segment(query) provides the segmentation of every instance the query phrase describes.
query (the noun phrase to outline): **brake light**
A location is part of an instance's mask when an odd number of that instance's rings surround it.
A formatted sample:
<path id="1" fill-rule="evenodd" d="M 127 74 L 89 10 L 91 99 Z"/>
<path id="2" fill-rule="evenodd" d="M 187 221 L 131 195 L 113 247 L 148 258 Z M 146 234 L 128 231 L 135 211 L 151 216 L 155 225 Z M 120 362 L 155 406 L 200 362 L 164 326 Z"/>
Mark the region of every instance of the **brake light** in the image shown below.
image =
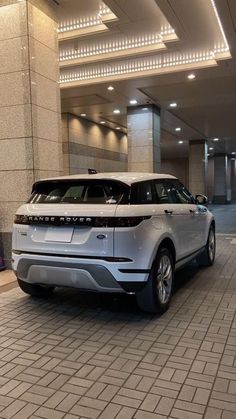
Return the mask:
<path id="1" fill-rule="evenodd" d="M 52 225 L 59 226 L 63 225 L 78 226 L 87 226 L 101 228 L 109 228 L 133 227 L 139 225 L 143 221 L 152 217 L 150 216 L 128 217 L 92 217 L 70 216 L 32 216 L 22 215 L 16 214 L 14 220 L 14 224 L 33 225 Z"/>

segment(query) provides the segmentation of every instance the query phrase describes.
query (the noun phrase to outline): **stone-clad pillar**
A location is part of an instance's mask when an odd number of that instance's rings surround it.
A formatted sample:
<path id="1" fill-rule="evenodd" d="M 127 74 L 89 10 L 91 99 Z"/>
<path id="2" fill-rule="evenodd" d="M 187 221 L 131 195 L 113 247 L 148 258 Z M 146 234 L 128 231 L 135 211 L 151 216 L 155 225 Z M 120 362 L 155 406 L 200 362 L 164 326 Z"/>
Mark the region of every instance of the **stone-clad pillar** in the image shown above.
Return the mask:
<path id="1" fill-rule="evenodd" d="M 231 166 L 229 162 L 228 156 L 224 154 L 218 154 L 214 156 L 214 191 L 213 202 L 216 204 L 225 204 L 231 202 Z"/>
<path id="2" fill-rule="evenodd" d="M 189 143 L 189 189 L 194 196 L 199 193 L 200 194 L 207 194 L 208 187 L 207 183 L 207 166 L 208 162 L 207 151 L 207 145 L 205 140 L 190 140 Z"/>
<path id="3" fill-rule="evenodd" d="M 145 172 L 160 172 L 161 159 L 160 146 L 160 109 L 154 105 L 147 106 L 140 106 L 128 107 L 127 113 L 128 131 L 128 171 Z"/>
<path id="4" fill-rule="evenodd" d="M 26 201 L 31 191 L 32 184 L 36 179 L 60 175 L 62 167 L 62 153 L 60 121 L 60 102 L 58 53 L 57 26 L 53 2 L 29 0 L 16 1 L 12 0 L 0 0 L 0 158 L 0 254 L 3 253 L 9 265 L 13 215 L 21 203 Z"/>
<path id="5" fill-rule="evenodd" d="M 236 202 L 236 160 L 234 156 L 232 159 L 231 157 L 231 180 L 232 196 L 232 201 L 235 202 Z"/>

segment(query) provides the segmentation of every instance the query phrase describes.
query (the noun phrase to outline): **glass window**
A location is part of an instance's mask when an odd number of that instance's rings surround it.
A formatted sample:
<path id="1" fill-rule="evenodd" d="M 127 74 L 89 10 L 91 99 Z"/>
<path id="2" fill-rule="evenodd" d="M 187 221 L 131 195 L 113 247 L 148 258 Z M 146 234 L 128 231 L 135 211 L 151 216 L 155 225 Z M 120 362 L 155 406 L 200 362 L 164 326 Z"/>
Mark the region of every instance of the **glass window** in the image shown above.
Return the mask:
<path id="1" fill-rule="evenodd" d="M 33 188 L 33 192 L 29 200 L 29 203 L 64 203 L 87 204 L 108 204 L 127 203 L 130 189 L 128 186 L 120 182 L 105 180 L 76 180 L 66 181 L 62 180 L 54 181 L 44 181 L 36 183 Z"/>
<path id="2" fill-rule="evenodd" d="M 76 186 L 72 186 L 67 189 L 63 197 L 64 202 L 67 199 L 74 199 L 81 200 L 82 198 L 84 188 L 83 185 L 74 185 Z"/>
<path id="3" fill-rule="evenodd" d="M 172 196 L 171 188 L 168 184 L 167 182 L 160 180 L 161 181 L 158 180 L 154 181 L 155 189 L 157 197 L 157 203 L 160 204 L 166 204 L 175 202 Z"/>
<path id="4" fill-rule="evenodd" d="M 193 204 L 196 202 L 191 194 L 179 180 L 171 179 L 172 180 L 168 182 L 172 185 L 171 186 L 172 191 L 171 191 L 176 203 L 185 204 Z"/>
<path id="5" fill-rule="evenodd" d="M 139 205 L 147 204 L 151 204 L 155 203 L 154 194 L 153 183 L 149 181 L 146 181 L 142 182 L 136 183 L 131 186 L 131 198 L 130 200 L 131 204 L 141 204 Z"/>

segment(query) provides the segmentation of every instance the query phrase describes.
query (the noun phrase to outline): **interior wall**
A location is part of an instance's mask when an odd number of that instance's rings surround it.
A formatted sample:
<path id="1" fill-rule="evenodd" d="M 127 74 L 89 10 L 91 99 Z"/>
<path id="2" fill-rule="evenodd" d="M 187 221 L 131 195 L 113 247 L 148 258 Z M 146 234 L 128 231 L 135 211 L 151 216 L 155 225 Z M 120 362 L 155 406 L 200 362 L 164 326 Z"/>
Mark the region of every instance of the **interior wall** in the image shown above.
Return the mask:
<path id="1" fill-rule="evenodd" d="M 64 173 L 66 174 L 87 173 L 88 168 L 93 168 L 100 172 L 104 172 L 127 171 L 127 137 L 124 133 L 112 130 L 109 128 L 92 122 L 85 119 L 67 113 L 62 115 L 62 129 L 63 151 Z"/>
<path id="2" fill-rule="evenodd" d="M 189 168 L 188 159 L 186 158 L 177 158 L 175 159 L 162 159 L 161 162 L 161 173 L 170 174 L 179 178 L 182 183 L 187 187 L 188 187 L 189 183 Z"/>

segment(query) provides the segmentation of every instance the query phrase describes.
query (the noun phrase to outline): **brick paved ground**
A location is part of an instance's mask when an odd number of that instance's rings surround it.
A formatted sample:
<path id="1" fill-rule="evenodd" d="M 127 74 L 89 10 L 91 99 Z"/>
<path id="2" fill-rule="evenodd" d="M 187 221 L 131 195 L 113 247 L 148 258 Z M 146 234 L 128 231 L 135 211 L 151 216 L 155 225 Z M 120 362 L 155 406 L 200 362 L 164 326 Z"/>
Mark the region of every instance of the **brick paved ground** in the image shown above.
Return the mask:
<path id="1" fill-rule="evenodd" d="M 16 287 L 16 278 L 13 272 L 14 271 L 6 270 L 5 270 L 0 272 L 0 293 L 4 292 L 15 287 Z"/>
<path id="2" fill-rule="evenodd" d="M 170 310 L 161 317 L 145 315 L 139 312 L 132 298 L 115 298 L 104 302 L 99 296 L 80 296 L 76 291 L 58 291 L 50 301 L 32 300 L 16 288 L 0 294 L 0 418 L 24 419 L 28 418 L 73 419 L 79 418 L 122 419 L 162 419 L 166 418 L 193 419 L 236 419 L 236 245 L 233 236 L 219 235 L 218 240 L 218 255 L 214 267 L 200 270 L 194 264 L 178 273 L 176 290 Z"/>

